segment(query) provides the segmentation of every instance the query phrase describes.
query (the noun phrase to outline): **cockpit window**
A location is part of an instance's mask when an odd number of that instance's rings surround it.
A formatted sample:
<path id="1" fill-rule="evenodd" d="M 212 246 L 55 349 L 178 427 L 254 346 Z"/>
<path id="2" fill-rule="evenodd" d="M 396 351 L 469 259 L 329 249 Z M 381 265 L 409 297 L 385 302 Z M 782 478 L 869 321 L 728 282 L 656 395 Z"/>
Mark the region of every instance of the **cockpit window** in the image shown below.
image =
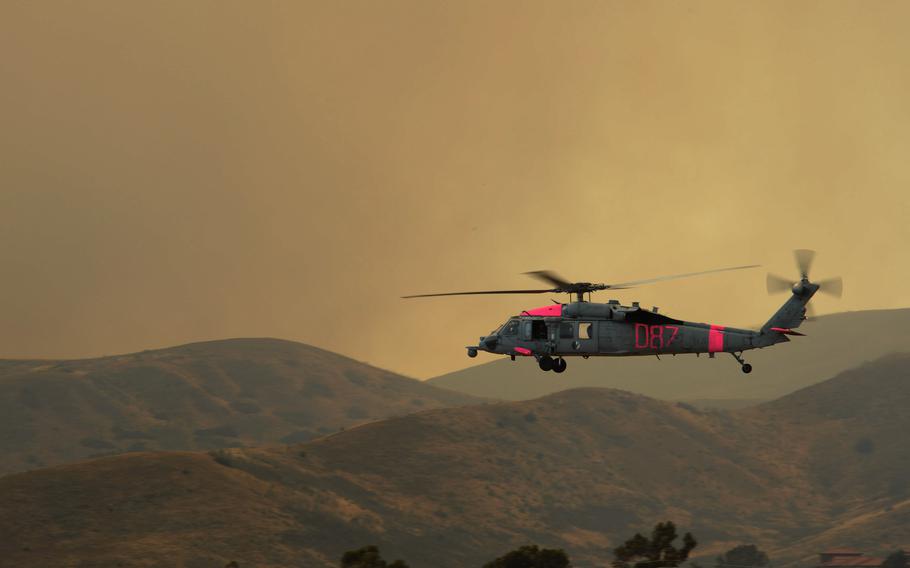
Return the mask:
<path id="1" fill-rule="evenodd" d="M 515 336 L 518 332 L 518 328 L 519 324 L 518 320 L 511 320 L 502 327 L 500 334 L 506 336 Z"/>

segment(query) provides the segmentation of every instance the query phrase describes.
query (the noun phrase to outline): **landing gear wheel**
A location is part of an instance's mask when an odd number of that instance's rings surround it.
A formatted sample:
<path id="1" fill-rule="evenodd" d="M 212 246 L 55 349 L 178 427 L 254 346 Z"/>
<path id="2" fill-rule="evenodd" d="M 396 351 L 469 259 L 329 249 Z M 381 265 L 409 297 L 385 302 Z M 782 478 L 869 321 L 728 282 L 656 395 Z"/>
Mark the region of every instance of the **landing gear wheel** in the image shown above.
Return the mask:
<path id="1" fill-rule="evenodd" d="M 552 370 L 556 373 L 561 373 L 565 371 L 567 367 L 567 363 L 564 359 L 560 358 L 555 361 Z"/>
<path id="2" fill-rule="evenodd" d="M 752 368 L 751 364 L 746 363 L 742 356 L 742 352 L 738 353 L 734 352 L 730 353 L 737 362 L 741 364 L 741 369 L 743 373 L 747 374 L 751 372 Z"/>
<path id="3" fill-rule="evenodd" d="M 544 371 L 551 371 L 554 367 L 554 361 L 551 357 L 547 356 L 542 356 L 538 361 L 540 369 Z"/>

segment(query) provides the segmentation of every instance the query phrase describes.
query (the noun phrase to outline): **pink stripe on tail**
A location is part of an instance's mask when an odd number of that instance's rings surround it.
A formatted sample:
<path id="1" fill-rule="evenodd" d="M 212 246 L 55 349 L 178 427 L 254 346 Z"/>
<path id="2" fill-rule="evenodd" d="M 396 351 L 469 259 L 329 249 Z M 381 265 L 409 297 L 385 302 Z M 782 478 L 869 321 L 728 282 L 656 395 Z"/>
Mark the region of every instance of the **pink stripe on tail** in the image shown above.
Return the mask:
<path id="1" fill-rule="evenodd" d="M 724 338 L 723 330 L 726 326 L 711 325 L 708 338 L 708 350 L 710 353 L 723 351 L 723 336 Z"/>

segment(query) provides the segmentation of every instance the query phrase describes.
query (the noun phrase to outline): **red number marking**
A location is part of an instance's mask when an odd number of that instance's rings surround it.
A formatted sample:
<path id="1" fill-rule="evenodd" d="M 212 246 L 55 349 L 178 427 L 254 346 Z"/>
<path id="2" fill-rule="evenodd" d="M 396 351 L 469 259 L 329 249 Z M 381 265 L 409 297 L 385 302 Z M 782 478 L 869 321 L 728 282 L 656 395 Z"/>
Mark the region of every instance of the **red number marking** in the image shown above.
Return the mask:
<path id="1" fill-rule="evenodd" d="M 651 349 L 662 349 L 664 344 L 663 339 L 663 326 L 658 325 L 650 326 L 650 340 L 649 344 Z"/>
<path id="2" fill-rule="evenodd" d="M 679 326 L 668 326 L 658 325 L 650 326 L 640 323 L 635 323 L 635 349 L 664 349 L 670 346 L 675 340 L 679 332 Z M 671 334 L 668 339 L 664 339 L 668 329 Z"/>
<path id="3" fill-rule="evenodd" d="M 666 346 L 669 347 L 673 342 L 678 334 L 679 328 L 678 326 L 666 326 L 666 328 L 672 331 L 672 334 L 668 341 L 666 342 Z"/>
<path id="4" fill-rule="evenodd" d="M 635 325 L 635 349 L 644 349 L 648 348 L 649 340 L 649 332 L 647 324 L 637 323 Z M 641 331 L 645 332 L 642 339 Z"/>

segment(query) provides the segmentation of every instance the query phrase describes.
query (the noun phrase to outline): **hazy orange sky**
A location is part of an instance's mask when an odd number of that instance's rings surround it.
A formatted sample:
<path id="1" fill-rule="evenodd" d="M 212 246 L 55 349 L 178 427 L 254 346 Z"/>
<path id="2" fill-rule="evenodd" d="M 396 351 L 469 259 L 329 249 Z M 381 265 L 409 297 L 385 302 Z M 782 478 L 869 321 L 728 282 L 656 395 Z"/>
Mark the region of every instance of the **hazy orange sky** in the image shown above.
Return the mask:
<path id="1" fill-rule="evenodd" d="M 490 359 L 467 360 L 463 347 L 522 309 L 549 303 L 549 296 L 399 300 L 401 294 L 537 285 L 520 272 L 550 267 L 574 279 L 608 282 L 749 263 L 792 275 L 791 248 L 817 248 L 816 277 L 845 276 L 845 297 L 816 301 L 818 312 L 910 306 L 910 190 L 910 4 L 903 2 L 353 2 L 117 2 L 5 2 L 0 5 L 0 314 L 0 357 L 64 357 L 112 354 L 222 337 L 273 336 L 303 341 L 420 378 Z M 656 285 L 613 295 L 626 302 L 639 300 L 680 318 L 743 325 L 761 322 L 785 299 L 764 294 L 764 271 L 757 270 Z"/>

